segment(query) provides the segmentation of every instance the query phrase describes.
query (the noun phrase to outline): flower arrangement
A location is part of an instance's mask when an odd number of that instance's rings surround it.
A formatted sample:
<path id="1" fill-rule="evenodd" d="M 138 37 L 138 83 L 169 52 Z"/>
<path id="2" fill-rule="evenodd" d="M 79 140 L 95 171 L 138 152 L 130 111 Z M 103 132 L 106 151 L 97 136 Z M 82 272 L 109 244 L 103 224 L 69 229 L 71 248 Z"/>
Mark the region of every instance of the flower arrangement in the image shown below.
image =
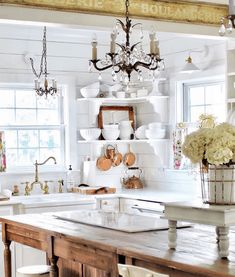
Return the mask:
<path id="1" fill-rule="evenodd" d="M 200 129 L 187 135 L 184 142 L 182 146 L 182 151 L 185 156 L 190 159 L 192 163 L 198 163 L 202 162 L 204 166 L 208 166 L 209 164 L 217 166 L 223 164 L 228 166 L 235 163 L 235 126 L 227 123 L 223 123 L 218 125 L 212 124 L 205 124 L 205 120 L 201 118 L 203 124 L 203 120 L 205 125 L 211 125 L 206 127 L 201 124 Z M 210 118 L 207 118 L 207 123 L 210 122 Z"/>

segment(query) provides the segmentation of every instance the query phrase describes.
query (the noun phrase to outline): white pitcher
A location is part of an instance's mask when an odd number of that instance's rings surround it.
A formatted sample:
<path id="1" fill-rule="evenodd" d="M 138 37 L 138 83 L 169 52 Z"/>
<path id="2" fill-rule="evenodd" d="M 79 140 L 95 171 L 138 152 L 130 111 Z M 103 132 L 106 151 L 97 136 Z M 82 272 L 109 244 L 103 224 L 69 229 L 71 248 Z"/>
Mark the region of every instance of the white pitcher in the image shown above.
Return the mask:
<path id="1" fill-rule="evenodd" d="M 132 121 L 130 120 L 124 120 L 126 121 L 121 121 L 119 125 L 120 131 L 120 136 L 119 136 L 121 140 L 128 140 L 130 139 L 132 134 L 133 134 L 133 129 L 131 125 Z"/>

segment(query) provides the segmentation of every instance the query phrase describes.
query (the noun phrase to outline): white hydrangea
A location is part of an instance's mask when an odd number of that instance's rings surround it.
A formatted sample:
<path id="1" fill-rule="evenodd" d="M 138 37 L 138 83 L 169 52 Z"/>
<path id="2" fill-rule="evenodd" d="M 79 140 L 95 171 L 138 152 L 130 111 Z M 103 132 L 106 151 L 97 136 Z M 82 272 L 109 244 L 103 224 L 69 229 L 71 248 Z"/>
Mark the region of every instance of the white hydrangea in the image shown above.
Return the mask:
<path id="1" fill-rule="evenodd" d="M 235 160 L 235 127 L 227 123 L 223 123 L 213 128 L 207 129 L 202 128 L 192 133 L 187 136 L 184 143 L 182 147 L 183 154 L 191 160 L 191 162 L 196 163 L 201 162 L 202 160 L 206 161 L 210 164 L 218 165 L 223 164 L 227 164 Z"/>

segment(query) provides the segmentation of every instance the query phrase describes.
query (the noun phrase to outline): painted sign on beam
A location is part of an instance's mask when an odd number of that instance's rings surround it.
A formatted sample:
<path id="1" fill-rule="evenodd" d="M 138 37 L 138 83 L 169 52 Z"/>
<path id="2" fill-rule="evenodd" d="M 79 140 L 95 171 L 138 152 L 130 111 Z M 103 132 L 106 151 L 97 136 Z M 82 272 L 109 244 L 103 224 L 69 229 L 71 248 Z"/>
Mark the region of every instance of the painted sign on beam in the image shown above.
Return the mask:
<path id="1" fill-rule="evenodd" d="M 202 2 L 190 1 L 150 0 L 130 0 L 130 16 L 146 19 L 146 18 L 165 21 L 169 21 L 211 25 L 219 25 L 221 17 L 222 17 L 228 14 L 228 6 L 224 5 Z M 83 13 L 100 14 L 114 16 L 124 16 L 125 10 L 125 0 L 0 0 L 0 5 L 7 5 L 22 6 L 35 7 L 43 9 L 50 9 L 64 11 L 69 11 Z"/>

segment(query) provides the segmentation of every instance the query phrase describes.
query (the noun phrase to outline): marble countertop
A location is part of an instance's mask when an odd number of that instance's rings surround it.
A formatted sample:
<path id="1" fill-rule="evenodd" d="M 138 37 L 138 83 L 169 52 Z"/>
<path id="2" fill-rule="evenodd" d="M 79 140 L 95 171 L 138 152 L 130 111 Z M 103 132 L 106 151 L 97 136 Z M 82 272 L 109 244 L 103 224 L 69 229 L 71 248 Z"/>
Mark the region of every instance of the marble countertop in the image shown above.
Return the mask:
<path id="1" fill-rule="evenodd" d="M 69 205 L 95 203 L 96 199 L 103 199 L 118 198 L 116 197 L 123 198 L 143 200 L 162 203 L 163 202 L 187 201 L 191 201 L 196 199 L 187 194 L 172 192 L 160 191 L 152 189 L 145 189 L 129 189 L 131 190 L 123 189 L 118 189 L 115 194 L 110 194 L 88 195 L 83 195 L 76 193 L 62 193 L 43 195 L 19 196 L 11 196 L 10 200 L 4 201 L 0 201 L 0 206 L 9 205 L 19 205 L 21 204 L 29 207 L 54 206 L 59 205 Z"/>

